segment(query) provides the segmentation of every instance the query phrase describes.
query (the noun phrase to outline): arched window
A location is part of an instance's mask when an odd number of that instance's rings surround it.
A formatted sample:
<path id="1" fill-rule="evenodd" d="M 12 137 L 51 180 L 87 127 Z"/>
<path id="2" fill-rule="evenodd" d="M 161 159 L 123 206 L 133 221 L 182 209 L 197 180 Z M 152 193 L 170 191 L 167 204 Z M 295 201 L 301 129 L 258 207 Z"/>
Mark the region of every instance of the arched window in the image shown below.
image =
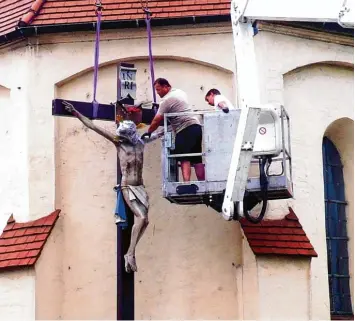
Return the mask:
<path id="1" fill-rule="evenodd" d="M 351 301 L 350 286 L 348 245 L 347 226 L 347 221 L 345 209 L 346 206 L 343 173 L 343 168 L 338 150 L 336 148 L 330 139 L 324 136 L 323 143 L 323 166 L 324 184 L 325 206 L 326 228 L 327 255 L 328 259 L 328 276 L 330 296 L 330 306 L 332 319 L 337 319 L 342 316 L 353 316 Z"/>

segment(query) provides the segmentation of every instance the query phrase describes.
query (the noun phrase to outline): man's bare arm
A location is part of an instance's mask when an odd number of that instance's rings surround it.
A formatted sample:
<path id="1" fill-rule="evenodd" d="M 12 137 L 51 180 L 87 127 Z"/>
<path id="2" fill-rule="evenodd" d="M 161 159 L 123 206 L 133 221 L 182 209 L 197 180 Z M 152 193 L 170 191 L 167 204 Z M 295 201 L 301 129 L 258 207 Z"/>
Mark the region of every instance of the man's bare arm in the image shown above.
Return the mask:
<path id="1" fill-rule="evenodd" d="M 149 143 L 154 141 L 164 136 L 164 127 L 160 127 L 152 133 L 150 137 L 146 137 L 143 139 L 144 143 Z M 169 133 L 170 131 L 171 133 L 172 129 L 171 124 L 170 126 L 169 124 L 167 129 Z"/>
<path id="2" fill-rule="evenodd" d="M 113 134 L 100 127 L 95 125 L 91 120 L 83 115 L 74 108 L 74 106 L 66 101 L 63 101 L 63 105 L 65 106 L 65 109 L 76 117 L 87 127 L 110 141 L 116 145 L 117 145 L 118 141 L 116 136 Z"/>
<path id="3" fill-rule="evenodd" d="M 228 113 L 229 111 L 229 109 L 227 105 L 224 101 L 222 101 L 218 103 L 218 108 L 222 109 L 223 112 Z"/>
<path id="4" fill-rule="evenodd" d="M 155 131 L 159 126 L 161 122 L 164 118 L 164 116 L 159 114 L 156 114 L 148 130 L 148 133 L 151 133 Z"/>

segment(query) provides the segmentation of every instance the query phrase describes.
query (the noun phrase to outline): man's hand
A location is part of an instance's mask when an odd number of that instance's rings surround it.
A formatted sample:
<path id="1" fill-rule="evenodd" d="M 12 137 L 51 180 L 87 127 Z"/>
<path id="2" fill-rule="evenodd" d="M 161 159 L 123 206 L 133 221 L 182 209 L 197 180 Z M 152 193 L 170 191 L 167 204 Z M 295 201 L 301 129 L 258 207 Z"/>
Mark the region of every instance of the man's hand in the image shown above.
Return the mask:
<path id="1" fill-rule="evenodd" d="M 147 132 L 145 133 L 141 136 L 142 141 L 143 140 L 146 138 L 150 138 L 151 137 L 151 133 Z"/>
<path id="2" fill-rule="evenodd" d="M 66 101 L 64 101 L 62 102 L 65 107 L 65 110 L 68 112 L 74 114 L 72 113 L 76 112 L 76 110 L 72 104 Z"/>

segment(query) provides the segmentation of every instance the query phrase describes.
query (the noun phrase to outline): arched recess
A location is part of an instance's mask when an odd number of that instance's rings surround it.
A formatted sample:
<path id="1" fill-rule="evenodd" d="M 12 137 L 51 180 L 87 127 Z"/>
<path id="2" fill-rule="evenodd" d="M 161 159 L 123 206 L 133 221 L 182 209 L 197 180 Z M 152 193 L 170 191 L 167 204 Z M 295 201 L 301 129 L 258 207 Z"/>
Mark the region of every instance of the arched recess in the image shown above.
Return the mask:
<path id="1" fill-rule="evenodd" d="M 204 61 L 193 59 L 188 57 L 168 55 L 160 55 L 158 56 L 154 56 L 154 62 L 156 63 L 162 60 L 166 60 L 186 62 L 209 67 L 218 70 L 233 74 L 234 71 L 225 68 L 221 66 Z M 100 63 L 99 67 L 100 69 L 107 66 L 112 65 L 116 65 L 122 62 L 129 62 L 140 61 L 144 60 L 148 62 L 148 56 L 131 56 L 120 59 L 111 60 Z M 57 82 L 55 86 L 59 87 L 63 85 L 67 82 L 82 75 L 93 71 L 93 66 L 74 73 L 68 77 Z"/>
<path id="2" fill-rule="evenodd" d="M 332 67 L 330 66 L 343 68 L 347 69 L 354 70 L 354 64 L 349 62 L 343 61 L 326 60 L 322 61 L 319 61 L 304 65 L 300 65 L 296 67 L 295 67 L 288 71 L 283 74 L 286 75 L 290 73 L 296 72 L 306 68 L 317 66 L 325 66 Z"/>
<path id="3" fill-rule="evenodd" d="M 230 262 L 241 263 L 241 238 L 239 226 L 231 224 L 226 225 L 214 211 L 204 206 L 195 206 L 183 207 L 168 203 L 161 195 L 161 179 L 160 140 L 146 145 L 144 165 L 144 181 L 151 201 L 150 220 L 156 224 L 148 229 L 147 235 L 151 235 L 149 231 L 156 231 L 151 243 L 148 236 L 139 245 L 138 253 L 142 274 L 135 293 L 136 314 L 141 318 L 167 318 L 173 310 L 178 317 L 184 317 L 184 311 L 195 311 L 192 316 L 231 319 L 238 319 L 236 308 L 225 309 L 226 305 L 232 308 L 237 300 L 237 293 L 235 289 L 235 271 L 229 268 Z M 56 128 L 56 207 L 61 208 L 68 218 L 63 222 L 68 244 L 75 244 L 75 251 L 65 253 L 64 261 L 73 264 L 89 260 L 93 266 L 106 266 L 102 269 L 104 281 L 99 286 L 106 289 L 103 299 L 105 305 L 114 304 L 115 286 L 109 279 L 116 273 L 114 265 L 110 265 L 114 248 L 109 245 L 99 257 L 92 258 L 91 248 L 97 247 L 95 240 L 100 239 L 100 244 L 115 244 L 115 231 L 109 218 L 114 198 L 112 187 L 116 182 L 116 152 L 114 146 L 91 131 L 84 130 L 82 124 L 75 119 L 64 117 L 57 117 Z M 209 108 L 204 99 L 205 92 L 212 87 L 220 88 L 228 97 L 233 94 L 232 84 L 233 78 L 232 72 L 186 59 L 175 60 L 167 57 L 155 60 L 156 77 L 165 77 L 176 87 L 186 91 L 192 106 L 199 108 Z M 61 98 L 83 101 L 92 101 L 92 70 L 67 81 L 58 87 L 57 95 Z M 116 62 L 100 67 L 98 90 L 98 100 L 104 104 L 116 100 Z M 130 58 L 125 61 L 134 63 L 137 68 L 137 99 L 142 100 L 151 97 L 148 58 Z M 83 294 L 69 292 L 66 300 L 71 306 L 81 298 Z M 228 296 L 216 296 L 214 291 L 206 292 L 206 284 L 213 289 L 222 288 Z M 99 125 L 113 131 L 115 127 L 114 123 L 96 121 Z M 195 277 L 200 273 L 200 266 L 209 266 L 201 280 Z M 73 276 L 65 283 L 65 288 L 69 289 L 75 285 Z M 85 221 L 85 230 L 76 228 Z M 192 268 L 185 269 L 192 264 L 190 258 L 195 258 Z M 147 305 L 146 298 L 147 294 L 152 298 Z M 216 256 L 220 259 L 218 264 L 214 264 Z M 93 230 L 96 238 L 91 237 Z M 204 226 L 200 230 L 195 226 Z M 177 303 L 175 296 L 180 298 Z M 185 283 L 189 285 L 181 287 Z"/>
<path id="4" fill-rule="evenodd" d="M 158 56 L 153 58 L 155 59 L 155 76 L 169 79 L 172 85 L 184 90 L 189 93 L 189 99 L 193 108 L 209 108 L 204 101 L 204 95 L 210 88 L 215 87 L 219 89 L 233 100 L 236 99 L 233 71 L 227 69 L 217 65 L 185 57 L 175 56 Z M 124 59 L 109 61 L 100 64 L 99 70 L 98 91 L 97 95 L 100 102 L 107 103 L 114 101 L 117 97 L 111 92 L 116 90 L 117 63 L 124 62 L 134 63 L 138 70 L 137 75 L 137 100 L 151 100 L 152 96 L 148 61 L 148 57 L 144 56 L 138 57 L 128 57 Z M 77 87 L 72 97 L 76 97 L 82 101 L 92 101 L 92 80 L 93 68 L 91 67 L 72 75 L 56 83 L 56 97 L 63 98 L 69 87 Z M 82 85 L 85 81 L 86 85 Z M 84 96 L 81 94 L 85 92 Z"/>
<path id="5" fill-rule="evenodd" d="M 307 68 L 319 66 L 337 67 L 344 68 L 350 70 L 354 70 L 354 64 L 349 62 L 341 61 L 319 61 L 315 62 L 303 65 L 299 65 L 291 69 L 284 73 L 284 77 L 285 76 L 288 74 L 294 73 L 302 70 Z"/>
<path id="6" fill-rule="evenodd" d="M 291 122 L 293 128 L 296 120 L 303 129 L 301 133 L 310 130 L 311 137 L 316 136 L 321 140 L 322 134 L 330 123 L 338 118 L 346 116 L 353 119 L 353 102 L 354 96 L 353 92 L 354 80 L 354 66 L 345 62 L 324 61 L 322 62 L 305 65 L 289 71 L 283 75 L 283 89 L 284 103 L 286 108 L 291 114 L 292 119 Z M 316 125 L 317 131 L 314 130 Z M 303 115 L 307 115 L 306 119 Z M 317 122 L 313 121 L 317 118 Z M 308 135 L 308 141 L 310 136 Z"/>
<path id="7" fill-rule="evenodd" d="M 347 118 L 340 118 L 329 125 L 325 132 L 323 140 L 323 169 L 326 223 L 327 239 L 328 273 L 330 297 L 330 305 L 332 318 L 343 316 L 353 317 L 353 312 L 352 299 L 354 294 L 353 281 L 354 257 L 354 202 L 353 198 L 354 188 L 354 120 Z"/>

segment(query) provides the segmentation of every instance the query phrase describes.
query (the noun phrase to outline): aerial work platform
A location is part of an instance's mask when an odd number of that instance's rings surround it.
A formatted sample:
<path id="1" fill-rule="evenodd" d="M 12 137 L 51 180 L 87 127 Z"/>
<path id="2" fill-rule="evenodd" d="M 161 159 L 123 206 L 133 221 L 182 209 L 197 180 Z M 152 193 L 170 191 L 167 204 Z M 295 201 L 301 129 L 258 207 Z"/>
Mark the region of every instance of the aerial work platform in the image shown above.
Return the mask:
<path id="1" fill-rule="evenodd" d="M 231 110 L 228 114 L 212 111 L 193 112 L 200 119 L 203 129 L 202 154 L 187 154 L 171 155 L 174 148 L 174 132 L 169 131 L 168 122 L 169 116 L 174 118 L 175 114 L 166 114 L 164 124 L 165 133 L 162 143 L 162 160 L 163 196 L 171 202 L 182 205 L 201 204 L 212 206 L 216 209 L 221 208 L 226 187 L 229 170 L 232 158 L 234 142 L 237 133 L 241 110 Z M 245 159 L 241 165 L 245 167 L 248 175 L 245 191 L 249 198 L 261 199 L 261 191 L 259 165 L 259 159 L 265 155 L 272 160 L 266 171 L 269 180 L 268 191 L 268 200 L 293 198 L 289 116 L 283 106 L 270 106 L 261 108 L 250 108 L 250 116 L 251 122 L 249 127 L 256 127 L 249 129 L 250 140 L 244 142 L 243 148 L 251 154 L 251 160 Z M 179 169 L 179 159 L 183 156 L 202 156 L 205 167 L 205 181 L 196 181 L 184 182 L 180 180 Z"/>

